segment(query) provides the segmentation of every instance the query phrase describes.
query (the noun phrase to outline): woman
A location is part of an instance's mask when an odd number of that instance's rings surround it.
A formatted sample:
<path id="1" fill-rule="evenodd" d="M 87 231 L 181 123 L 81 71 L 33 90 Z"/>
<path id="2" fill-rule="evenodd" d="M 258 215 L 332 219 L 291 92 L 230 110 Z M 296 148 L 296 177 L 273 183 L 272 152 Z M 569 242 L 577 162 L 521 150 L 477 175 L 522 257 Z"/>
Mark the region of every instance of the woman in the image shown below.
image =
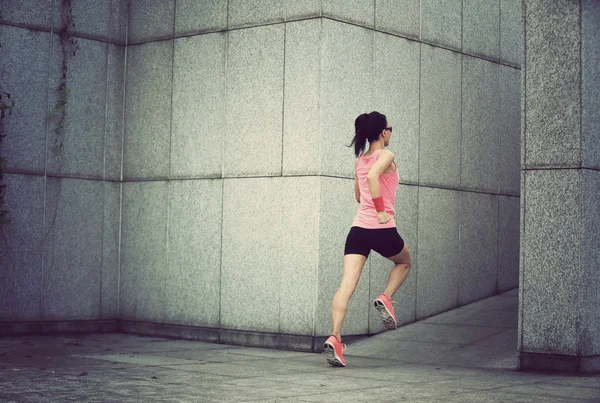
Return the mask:
<path id="1" fill-rule="evenodd" d="M 377 112 L 359 115 L 355 122 L 355 135 L 350 145 L 354 144 L 356 158 L 355 167 L 355 196 L 360 205 L 345 243 L 343 275 L 341 284 L 334 297 L 332 304 L 332 334 L 324 344 L 324 354 L 328 363 L 334 366 L 346 366 L 343 356 L 346 347 L 341 340 L 341 330 L 349 302 L 359 280 L 364 265 L 372 249 L 394 263 L 387 285 L 374 302 L 384 327 L 390 330 L 398 328 L 391 298 L 405 280 L 411 267 L 411 258 L 407 247 L 396 229 L 394 218 L 394 204 L 399 177 L 393 153 L 384 148 L 389 145 L 392 129 L 388 124 L 386 116 Z M 369 144 L 368 150 L 363 154 L 367 140 Z"/>

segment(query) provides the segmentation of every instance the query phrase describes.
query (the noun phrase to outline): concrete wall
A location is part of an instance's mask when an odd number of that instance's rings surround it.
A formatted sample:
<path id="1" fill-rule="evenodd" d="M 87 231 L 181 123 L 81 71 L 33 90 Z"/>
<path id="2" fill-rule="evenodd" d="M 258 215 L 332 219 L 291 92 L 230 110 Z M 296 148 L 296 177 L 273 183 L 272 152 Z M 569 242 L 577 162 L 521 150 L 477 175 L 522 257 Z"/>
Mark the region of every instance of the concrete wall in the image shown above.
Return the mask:
<path id="1" fill-rule="evenodd" d="M 74 76 L 80 62 L 81 98 L 92 92 L 94 105 L 106 105 L 102 120 L 83 108 L 69 115 L 72 133 L 61 172 L 54 172 L 44 148 L 51 131 L 43 122 L 48 100 L 37 117 L 26 121 L 39 125 L 39 171 L 28 172 L 22 194 L 37 194 L 39 201 L 27 199 L 33 210 L 25 209 L 18 196 L 9 196 L 12 210 L 38 225 L 37 240 L 47 234 L 52 211 L 58 211 L 60 230 L 46 242 L 43 251 L 55 250 L 53 260 L 41 251 L 34 266 L 20 261 L 33 255 L 7 255 L 16 279 L 25 267 L 38 282 L 38 307 L 60 313 L 42 297 L 48 272 L 63 280 L 66 273 L 77 272 L 68 282 L 55 281 L 55 292 L 100 302 L 121 319 L 125 330 L 162 333 L 173 331 L 144 324 L 164 324 L 206 328 L 207 335 L 231 342 L 248 341 L 248 335 L 294 334 L 306 338 L 274 341 L 302 348 L 330 332 L 330 301 L 340 281 L 344 240 L 357 207 L 353 194 L 353 155 L 349 144 L 356 115 L 373 110 L 384 112 L 395 129 L 390 148 L 397 156 L 401 179 L 396 205 L 398 228 L 411 249 L 414 266 L 398 297 L 400 323 L 407 323 L 517 286 L 519 236 L 520 4 L 517 0 L 421 2 L 361 1 L 146 1 L 130 2 L 128 18 L 117 30 L 121 40 L 127 31 L 127 46 L 97 37 L 98 21 L 83 16 L 99 14 L 104 8 L 80 10 L 81 51 L 72 61 Z M 371 256 L 348 313 L 344 334 L 362 334 L 381 330 L 369 302 L 383 289 L 390 267 L 384 258 Z M 2 14 L 8 21 L 1 28 L 51 38 L 50 28 L 36 21 L 52 18 L 50 0 L 47 15 L 26 14 L 35 30 L 21 25 L 18 7 Z M 48 77 L 22 91 L 52 95 L 51 43 L 44 45 L 48 56 L 35 64 Z M 32 159 L 35 154 L 26 141 L 10 146 L 10 132 L 4 144 Z M 32 240 L 24 226 L 15 222 L 4 230 Z M 104 318 L 91 307 L 79 316 L 67 315 L 63 318 Z M 123 19 L 124 3 L 114 0 L 108 9 Z M 10 166 L 11 180 L 21 180 L 20 167 Z M 49 262 L 61 262 L 62 270 L 43 270 Z M 15 63 L 25 64 L 15 44 Z M 58 199 L 54 183 L 63 183 Z M 24 319 L 20 313 L 2 320 Z M 106 24 L 116 30 L 113 16 Z M 86 281 L 80 266 L 90 273 Z M 21 290 L 18 298 L 29 300 Z M 99 144 L 98 133 L 106 133 Z"/>
<path id="2" fill-rule="evenodd" d="M 56 107 L 59 97 L 57 90 L 61 80 L 63 55 L 59 34 L 65 11 L 60 1 L 24 1 L 3 2 L 0 6 L 0 43 L 2 47 L 0 89 L 10 93 L 15 103 L 13 114 L 4 121 L 6 135 L 0 147 L 5 160 L 6 206 L 11 222 L 1 228 L 0 252 L 0 322 L 20 322 L 19 330 L 63 329 L 63 321 L 86 321 L 82 328 L 95 329 L 102 328 L 104 319 L 115 321 L 118 316 L 118 287 L 123 111 L 123 98 L 127 4 L 123 1 L 74 2 L 73 9 L 76 25 L 73 35 L 77 38 L 79 50 L 67 60 L 67 86 L 69 93 L 66 108 L 66 125 L 62 134 L 57 134 L 58 118 L 49 119 L 49 115 Z M 9 326 L 0 326 L 7 332 Z"/>
<path id="3" fill-rule="evenodd" d="M 327 335 L 330 330 L 330 301 L 340 281 L 344 240 L 357 207 L 353 197 L 353 154 L 346 146 L 353 136 L 353 122 L 358 114 L 376 109 L 386 113 L 395 130 L 391 148 L 398 158 L 401 180 L 397 204 L 399 229 L 412 251 L 414 267 L 399 295 L 399 317 L 403 324 L 518 286 L 520 137 L 520 3 L 516 1 L 447 1 L 441 8 L 437 2 L 394 2 L 369 0 L 352 2 L 234 1 L 133 3 L 130 16 L 125 121 L 121 293 L 121 315 L 124 320 L 222 328 L 221 339 L 235 341 L 236 331 L 313 336 Z M 383 289 L 390 267 L 384 258 L 370 257 L 349 310 L 344 334 L 364 334 L 382 329 L 369 303 Z"/>
<path id="4" fill-rule="evenodd" d="M 522 183 L 521 229 L 522 233 L 519 332 L 520 365 L 522 369 L 535 369 L 577 372 L 600 372 L 600 260 L 598 217 L 600 213 L 600 97 L 598 90 L 600 83 L 600 4 L 595 1 L 558 1 L 549 6 L 545 1 L 528 0 L 524 2 L 526 32 L 525 41 L 525 61 L 528 70 L 524 76 Z"/>

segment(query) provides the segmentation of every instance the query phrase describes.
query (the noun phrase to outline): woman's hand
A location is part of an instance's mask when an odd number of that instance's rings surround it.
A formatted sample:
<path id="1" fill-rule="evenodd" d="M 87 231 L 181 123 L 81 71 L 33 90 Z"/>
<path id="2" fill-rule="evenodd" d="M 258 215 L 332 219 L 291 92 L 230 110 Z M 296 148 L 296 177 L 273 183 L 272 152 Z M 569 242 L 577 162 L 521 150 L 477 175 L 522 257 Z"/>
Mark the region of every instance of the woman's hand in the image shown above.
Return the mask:
<path id="1" fill-rule="evenodd" d="M 388 222 L 390 220 L 390 216 L 384 211 L 377 213 L 378 217 L 378 220 L 380 224 L 384 224 Z"/>

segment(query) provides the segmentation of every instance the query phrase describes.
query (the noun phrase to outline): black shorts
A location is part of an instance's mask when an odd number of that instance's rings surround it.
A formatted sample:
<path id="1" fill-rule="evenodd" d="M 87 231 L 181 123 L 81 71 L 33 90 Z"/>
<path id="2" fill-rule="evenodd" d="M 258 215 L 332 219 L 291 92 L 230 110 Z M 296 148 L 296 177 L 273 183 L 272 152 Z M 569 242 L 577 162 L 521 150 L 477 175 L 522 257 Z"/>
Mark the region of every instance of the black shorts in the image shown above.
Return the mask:
<path id="1" fill-rule="evenodd" d="M 359 254 L 368 257 L 370 250 L 374 250 L 381 255 L 387 258 L 394 256 L 401 252 L 404 247 L 404 241 L 395 228 L 373 229 L 367 229 L 355 226 L 351 228 L 346 240 L 344 255 L 351 254 Z"/>

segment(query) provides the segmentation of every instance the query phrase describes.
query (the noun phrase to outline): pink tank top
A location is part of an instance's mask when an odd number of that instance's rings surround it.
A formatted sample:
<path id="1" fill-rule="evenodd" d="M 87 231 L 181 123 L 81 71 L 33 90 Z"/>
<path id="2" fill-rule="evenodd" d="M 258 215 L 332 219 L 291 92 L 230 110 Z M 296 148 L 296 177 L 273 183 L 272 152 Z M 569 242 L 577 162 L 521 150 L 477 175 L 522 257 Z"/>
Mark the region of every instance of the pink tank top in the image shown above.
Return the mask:
<path id="1" fill-rule="evenodd" d="M 385 211 L 389 214 L 391 219 L 385 224 L 379 224 L 378 218 L 368 186 L 367 177 L 369 171 L 378 158 L 380 150 L 376 150 L 371 156 L 367 157 L 363 155 L 359 156 L 356 168 L 356 175 L 358 179 L 360 194 L 360 205 L 351 226 L 354 226 L 369 229 L 396 228 L 394 217 L 394 206 L 399 180 L 399 176 L 397 166 L 394 172 L 381 174 L 379 178 L 380 190 L 384 203 Z"/>

